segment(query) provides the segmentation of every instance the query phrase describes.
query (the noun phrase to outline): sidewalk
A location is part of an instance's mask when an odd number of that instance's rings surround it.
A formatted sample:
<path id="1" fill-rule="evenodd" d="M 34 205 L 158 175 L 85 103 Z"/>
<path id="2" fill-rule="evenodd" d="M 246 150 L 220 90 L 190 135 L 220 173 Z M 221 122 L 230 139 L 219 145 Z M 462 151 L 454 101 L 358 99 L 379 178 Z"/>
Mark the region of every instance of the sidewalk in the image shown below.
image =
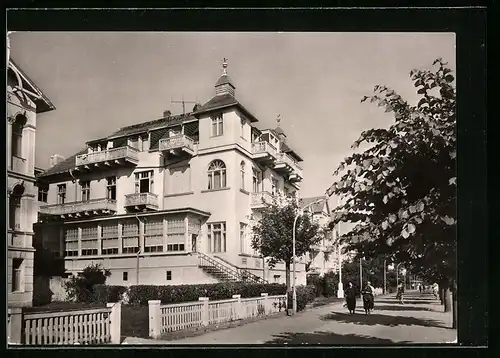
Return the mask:
<path id="1" fill-rule="evenodd" d="M 362 304 L 359 300 L 357 306 L 359 311 L 354 315 L 349 315 L 347 309 L 342 307 L 342 301 L 327 306 L 312 308 L 295 316 L 258 321 L 237 327 L 207 333 L 203 335 L 174 341 L 166 341 L 152 340 L 127 337 L 122 344 L 196 345 L 225 344 L 251 345 L 256 344 L 327 344 L 332 345 L 351 344 L 391 344 L 414 343 L 442 343 L 451 342 L 456 339 L 456 330 L 451 329 L 451 313 L 442 313 L 442 306 L 431 295 L 414 292 L 409 292 L 405 298 L 405 305 L 398 304 L 395 299 L 395 295 L 379 296 L 375 298 L 375 309 L 369 316 L 362 313 Z"/>

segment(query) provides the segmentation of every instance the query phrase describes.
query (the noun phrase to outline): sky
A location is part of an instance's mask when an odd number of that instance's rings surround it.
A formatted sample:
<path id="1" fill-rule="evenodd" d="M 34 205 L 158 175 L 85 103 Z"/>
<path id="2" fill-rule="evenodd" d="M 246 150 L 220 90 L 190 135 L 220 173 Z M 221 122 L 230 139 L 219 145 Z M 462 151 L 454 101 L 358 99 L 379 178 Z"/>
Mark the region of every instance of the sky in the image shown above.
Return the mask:
<path id="1" fill-rule="evenodd" d="M 170 101 L 182 99 L 204 103 L 213 96 L 215 83 L 222 72 L 222 58 L 228 58 L 227 71 L 236 88 L 236 98 L 259 119 L 259 129 L 275 128 L 277 115 L 281 116 L 281 126 L 287 135 L 288 143 L 303 159 L 304 178 L 301 191 L 302 196 L 321 196 L 334 181 L 333 172 L 341 160 L 353 152 L 350 147 L 364 129 L 388 127 L 393 118 L 374 104 L 360 103 L 361 98 L 372 93 L 375 85 L 387 85 L 412 103 L 417 94 L 408 74 L 412 69 L 429 67 L 436 58 L 441 57 L 455 70 L 455 35 L 451 33 L 261 33 L 90 32 L 71 33 L 57 32 L 16 32 L 11 35 L 11 57 L 45 93 L 57 108 L 37 117 L 36 166 L 43 168 L 49 167 L 49 156 L 56 154 L 68 157 L 85 147 L 85 141 L 106 136 L 124 126 L 160 118 L 165 109 L 175 114 L 182 113 L 182 106 Z M 186 110 L 190 110 L 193 104 L 186 104 Z"/>

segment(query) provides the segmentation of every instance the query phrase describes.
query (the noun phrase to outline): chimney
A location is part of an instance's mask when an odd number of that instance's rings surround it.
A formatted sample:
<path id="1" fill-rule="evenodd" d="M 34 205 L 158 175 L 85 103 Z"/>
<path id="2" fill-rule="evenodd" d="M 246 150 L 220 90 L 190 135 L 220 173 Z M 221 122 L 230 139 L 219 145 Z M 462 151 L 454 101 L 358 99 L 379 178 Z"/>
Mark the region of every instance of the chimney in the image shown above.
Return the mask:
<path id="1" fill-rule="evenodd" d="M 171 111 L 169 110 L 165 110 L 163 113 L 163 118 L 167 118 L 171 116 Z"/>
<path id="2" fill-rule="evenodd" d="M 55 154 L 50 157 L 50 166 L 48 167 L 52 167 L 64 161 L 65 159 L 64 157 L 58 154 Z"/>

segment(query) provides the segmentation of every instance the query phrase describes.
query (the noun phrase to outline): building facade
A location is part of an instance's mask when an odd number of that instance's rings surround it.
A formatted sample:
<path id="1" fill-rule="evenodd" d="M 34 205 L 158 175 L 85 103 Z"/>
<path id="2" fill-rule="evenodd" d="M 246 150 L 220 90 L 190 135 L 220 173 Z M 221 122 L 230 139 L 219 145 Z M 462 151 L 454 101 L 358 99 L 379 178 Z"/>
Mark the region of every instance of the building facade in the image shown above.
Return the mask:
<path id="1" fill-rule="evenodd" d="M 8 305 L 12 307 L 21 306 L 31 306 L 33 291 L 33 266 L 34 258 L 33 237 L 33 225 L 37 220 L 37 190 L 35 186 L 35 144 L 37 115 L 54 110 L 54 106 L 38 87 L 12 60 L 8 57 L 7 86 L 7 174 L 8 178 L 7 187 L 7 210 L 8 214 L 7 241 L 8 254 L 7 271 Z"/>
<path id="2" fill-rule="evenodd" d="M 106 137 L 89 141 L 81 151 L 48 169 L 39 178 L 48 184 L 47 204 L 40 207 L 41 221 L 37 224 L 36 235 L 44 247 L 54 253 L 54 257 L 64 260 L 65 273 L 77 273 L 90 264 L 100 264 L 112 272 L 107 284 L 198 284 L 242 279 L 257 282 L 285 282 L 284 264 L 270 269 L 251 247 L 250 217 L 257 218 L 265 200 L 280 192 L 298 195 L 303 174 L 299 163 L 303 159 L 291 149 L 281 128 L 260 130 L 256 126 L 258 119 L 235 98 L 235 87 L 226 72 L 225 62 L 224 72 L 216 83 L 214 96 L 204 105 L 197 104 L 189 114 L 173 115 L 167 110 L 160 119 L 125 127 Z M 305 267 L 302 261 L 298 266 L 297 281 L 305 284 Z"/>
<path id="3" fill-rule="evenodd" d="M 331 218 L 328 202 L 324 197 L 307 197 L 300 199 L 299 204 L 303 207 L 309 207 L 305 210 L 312 215 L 312 220 L 320 225 L 323 231 L 323 235 L 322 239 L 317 245 L 313 246 L 311 250 L 306 257 L 307 270 L 307 274 L 316 274 L 323 275 L 329 272 L 337 272 L 339 265 L 338 249 L 335 242 L 334 233 L 330 227 Z M 317 202 L 316 205 L 312 203 Z"/>

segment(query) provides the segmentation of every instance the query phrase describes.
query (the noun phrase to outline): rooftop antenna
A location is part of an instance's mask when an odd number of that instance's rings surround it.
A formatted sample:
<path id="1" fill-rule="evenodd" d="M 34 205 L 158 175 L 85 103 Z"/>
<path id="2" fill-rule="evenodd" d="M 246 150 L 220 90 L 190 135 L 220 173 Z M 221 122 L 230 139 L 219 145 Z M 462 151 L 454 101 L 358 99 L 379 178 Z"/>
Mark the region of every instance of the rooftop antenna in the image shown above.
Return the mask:
<path id="1" fill-rule="evenodd" d="M 184 96 L 182 96 L 182 100 L 178 101 L 180 100 L 171 100 L 171 103 L 181 103 L 182 105 L 183 110 L 183 114 L 185 114 L 186 113 L 185 108 L 185 104 L 188 103 L 195 104 L 198 102 L 196 101 L 186 101 L 184 100 Z"/>

